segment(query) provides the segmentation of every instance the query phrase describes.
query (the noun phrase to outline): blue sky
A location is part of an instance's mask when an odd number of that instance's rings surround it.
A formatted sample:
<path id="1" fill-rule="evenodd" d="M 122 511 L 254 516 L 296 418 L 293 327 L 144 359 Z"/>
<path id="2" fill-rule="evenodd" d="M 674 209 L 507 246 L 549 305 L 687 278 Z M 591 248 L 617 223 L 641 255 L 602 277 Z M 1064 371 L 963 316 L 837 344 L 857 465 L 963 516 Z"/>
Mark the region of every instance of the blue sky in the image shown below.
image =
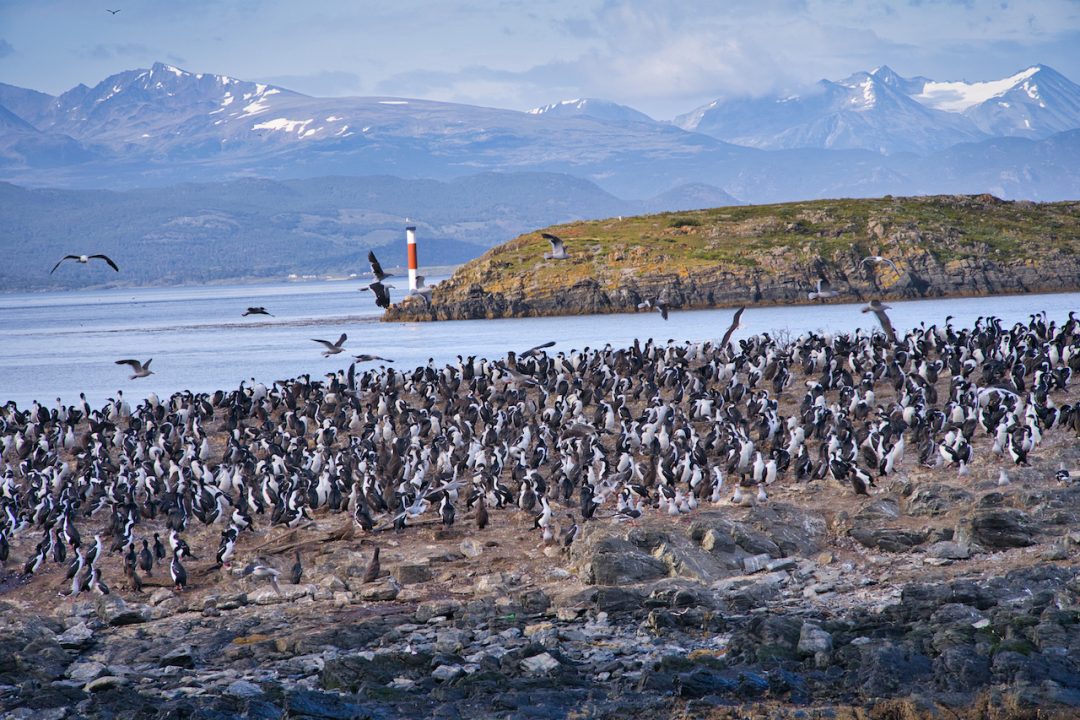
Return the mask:
<path id="1" fill-rule="evenodd" d="M 912 0 L 904 2 L 873 0 L 576 0 L 473 0 L 469 2 L 282 0 L 20 0 L 0 0 L 0 81 L 56 94 L 81 82 L 93 85 L 115 72 L 165 61 L 189 70 L 273 82 L 311 95 L 396 95 L 524 109 L 568 98 L 599 97 L 630 105 L 665 120 L 719 97 L 796 91 L 822 77 L 837 78 L 886 63 L 903 75 L 923 75 L 942 80 L 999 78 L 1041 61 L 1080 82 L 1080 0 Z"/>

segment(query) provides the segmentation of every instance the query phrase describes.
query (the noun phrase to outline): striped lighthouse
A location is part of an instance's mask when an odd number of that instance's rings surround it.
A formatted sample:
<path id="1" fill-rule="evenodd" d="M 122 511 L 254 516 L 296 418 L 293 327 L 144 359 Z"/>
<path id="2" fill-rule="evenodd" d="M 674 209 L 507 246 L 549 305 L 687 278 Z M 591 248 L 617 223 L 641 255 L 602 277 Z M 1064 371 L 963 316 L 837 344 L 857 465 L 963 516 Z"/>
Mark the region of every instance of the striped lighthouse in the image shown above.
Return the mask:
<path id="1" fill-rule="evenodd" d="M 411 292 L 417 290 L 417 277 L 418 263 L 416 243 L 416 228 L 412 224 L 406 227 L 406 234 L 408 258 L 408 264 L 409 286 Z"/>

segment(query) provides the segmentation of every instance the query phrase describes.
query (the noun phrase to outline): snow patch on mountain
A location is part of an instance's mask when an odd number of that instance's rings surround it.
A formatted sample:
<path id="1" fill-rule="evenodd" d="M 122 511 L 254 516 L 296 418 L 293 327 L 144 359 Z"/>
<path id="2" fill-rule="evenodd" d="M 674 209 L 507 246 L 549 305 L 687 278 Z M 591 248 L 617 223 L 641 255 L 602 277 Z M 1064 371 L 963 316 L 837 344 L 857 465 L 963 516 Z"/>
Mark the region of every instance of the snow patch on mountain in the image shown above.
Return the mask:
<path id="1" fill-rule="evenodd" d="M 1004 94 L 1022 82 L 1030 97 L 1037 98 L 1037 93 L 1033 95 L 1025 81 L 1040 70 L 1039 66 L 1033 66 L 1007 78 L 992 81 L 968 83 L 963 81 L 951 82 L 940 82 L 930 81 L 925 84 L 921 92 L 912 96 L 918 101 L 930 107 L 948 112 L 963 112 L 972 107 Z"/>

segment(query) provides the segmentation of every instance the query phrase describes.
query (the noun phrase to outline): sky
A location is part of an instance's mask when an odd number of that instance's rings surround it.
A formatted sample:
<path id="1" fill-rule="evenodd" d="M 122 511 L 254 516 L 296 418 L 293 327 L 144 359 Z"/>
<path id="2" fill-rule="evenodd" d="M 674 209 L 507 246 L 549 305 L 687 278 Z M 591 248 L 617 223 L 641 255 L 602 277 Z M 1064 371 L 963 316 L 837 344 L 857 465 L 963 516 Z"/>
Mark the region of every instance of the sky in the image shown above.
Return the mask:
<path id="1" fill-rule="evenodd" d="M 189 70 L 273 83 L 313 96 L 382 95 L 423 98 L 523 110 L 568 98 L 595 97 L 629 105 L 658 119 L 670 119 L 718 98 L 796 92 L 821 78 L 838 79 L 886 64 L 902 75 L 972 81 L 1002 78 L 1036 63 L 1044 63 L 1080 83 L 1080 0 L 472 0 L 468 2 L 416 0 L 334 2 L 319 0 L 0 0 L 0 81 L 56 95 L 80 83 L 94 85 L 114 73 L 164 62 Z"/>

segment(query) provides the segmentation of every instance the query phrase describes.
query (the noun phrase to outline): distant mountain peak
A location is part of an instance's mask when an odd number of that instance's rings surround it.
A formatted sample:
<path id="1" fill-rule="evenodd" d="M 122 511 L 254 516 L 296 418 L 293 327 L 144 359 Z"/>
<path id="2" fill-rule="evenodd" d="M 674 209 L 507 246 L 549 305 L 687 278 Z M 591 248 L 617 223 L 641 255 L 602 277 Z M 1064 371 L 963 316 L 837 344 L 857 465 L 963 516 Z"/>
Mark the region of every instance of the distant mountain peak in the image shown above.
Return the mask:
<path id="1" fill-rule="evenodd" d="M 529 115 L 556 117 L 572 117 L 576 116 L 587 117 L 610 122 L 638 122 L 655 123 L 653 119 L 647 115 L 628 106 L 622 105 L 606 100 L 594 98 L 576 98 L 564 100 L 544 106 L 534 108 L 527 111 Z"/>

